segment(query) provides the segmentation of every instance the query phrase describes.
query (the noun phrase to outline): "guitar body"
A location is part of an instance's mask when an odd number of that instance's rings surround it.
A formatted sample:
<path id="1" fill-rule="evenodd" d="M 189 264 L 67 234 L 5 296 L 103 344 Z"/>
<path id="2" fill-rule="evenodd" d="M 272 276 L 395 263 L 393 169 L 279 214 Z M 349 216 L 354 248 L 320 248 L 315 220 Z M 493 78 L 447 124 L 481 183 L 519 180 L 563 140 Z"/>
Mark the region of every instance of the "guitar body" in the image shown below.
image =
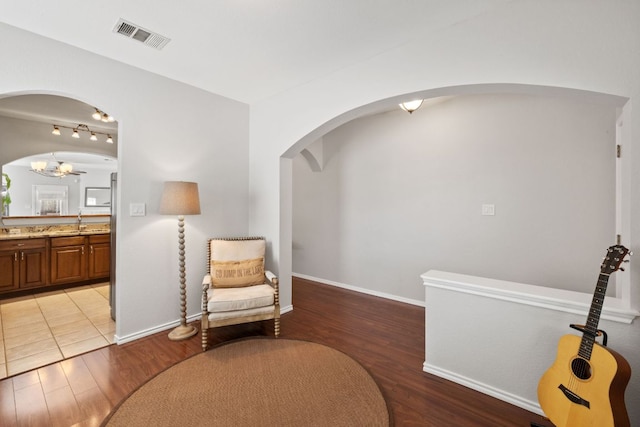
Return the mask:
<path id="1" fill-rule="evenodd" d="M 581 337 L 573 335 L 564 335 L 559 341 L 557 355 L 553 365 L 543 375 L 538 385 L 538 397 L 540 405 L 549 419 L 557 427 L 626 427 L 630 426 L 624 400 L 624 393 L 631 374 L 631 369 L 627 361 L 614 351 L 595 343 L 588 364 L 588 374 L 576 374 L 576 363 L 585 361 L 581 359 L 576 362 L 581 343 Z"/>

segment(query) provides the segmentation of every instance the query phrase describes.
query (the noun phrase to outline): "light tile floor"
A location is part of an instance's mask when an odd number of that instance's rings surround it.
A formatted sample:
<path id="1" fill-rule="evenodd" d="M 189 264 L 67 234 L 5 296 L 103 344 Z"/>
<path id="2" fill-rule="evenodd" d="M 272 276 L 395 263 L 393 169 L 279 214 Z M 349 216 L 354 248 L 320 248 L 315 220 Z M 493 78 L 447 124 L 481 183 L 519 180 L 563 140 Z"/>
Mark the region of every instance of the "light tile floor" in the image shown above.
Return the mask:
<path id="1" fill-rule="evenodd" d="M 4 378 L 58 361 L 114 343 L 115 323 L 110 317 L 109 296 L 109 283 L 102 283 L 17 298 L 0 300 L 0 340 L 2 344 L 0 351 L 0 378 Z"/>

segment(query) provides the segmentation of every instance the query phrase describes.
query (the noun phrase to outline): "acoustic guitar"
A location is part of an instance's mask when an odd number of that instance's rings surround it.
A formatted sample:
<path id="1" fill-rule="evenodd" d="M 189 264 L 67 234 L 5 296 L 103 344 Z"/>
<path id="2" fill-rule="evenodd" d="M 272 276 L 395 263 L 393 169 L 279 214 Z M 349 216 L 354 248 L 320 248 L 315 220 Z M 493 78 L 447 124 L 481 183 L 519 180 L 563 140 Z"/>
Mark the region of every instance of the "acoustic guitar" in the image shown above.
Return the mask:
<path id="1" fill-rule="evenodd" d="M 629 363 L 618 353 L 596 342 L 596 337 L 605 332 L 598 330 L 598 324 L 610 274 L 618 270 L 629 251 L 623 246 L 617 245 L 609 247 L 602 266 L 585 326 L 571 325 L 582 332 L 582 337 L 575 335 L 564 335 L 559 341 L 556 360 L 540 379 L 537 390 L 539 402 L 545 414 L 556 427 L 629 427 L 630 423 L 624 401 L 624 393 L 631 374 Z"/>

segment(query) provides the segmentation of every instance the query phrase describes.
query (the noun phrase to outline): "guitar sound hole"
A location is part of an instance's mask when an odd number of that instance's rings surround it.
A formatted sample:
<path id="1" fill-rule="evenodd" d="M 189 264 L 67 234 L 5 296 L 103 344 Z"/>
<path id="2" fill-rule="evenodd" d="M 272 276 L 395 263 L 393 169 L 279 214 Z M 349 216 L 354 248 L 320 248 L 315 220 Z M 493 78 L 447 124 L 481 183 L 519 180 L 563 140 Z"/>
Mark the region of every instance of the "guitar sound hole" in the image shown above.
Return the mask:
<path id="1" fill-rule="evenodd" d="M 574 375 L 580 379 L 585 380 L 589 379 L 591 376 L 591 368 L 589 364 L 585 359 L 579 358 L 575 358 L 571 363 L 571 368 Z"/>

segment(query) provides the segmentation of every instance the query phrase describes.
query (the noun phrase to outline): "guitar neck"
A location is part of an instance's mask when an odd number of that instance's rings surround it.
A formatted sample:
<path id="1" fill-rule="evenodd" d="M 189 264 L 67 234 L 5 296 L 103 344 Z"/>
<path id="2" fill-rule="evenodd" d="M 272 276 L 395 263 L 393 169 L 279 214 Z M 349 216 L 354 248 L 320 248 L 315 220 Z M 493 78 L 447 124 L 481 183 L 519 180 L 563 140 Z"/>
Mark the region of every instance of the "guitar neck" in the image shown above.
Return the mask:
<path id="1" fill-rule="evenodd" d="M 599 321 L 607 288 L 609 278 L 609 274 L 601 273 L 599 276 L 595 291 L 593 297 L 585 327 L 578 355 L 586 360 L 590 360 L 594 342 L 597 334 Z"/>

